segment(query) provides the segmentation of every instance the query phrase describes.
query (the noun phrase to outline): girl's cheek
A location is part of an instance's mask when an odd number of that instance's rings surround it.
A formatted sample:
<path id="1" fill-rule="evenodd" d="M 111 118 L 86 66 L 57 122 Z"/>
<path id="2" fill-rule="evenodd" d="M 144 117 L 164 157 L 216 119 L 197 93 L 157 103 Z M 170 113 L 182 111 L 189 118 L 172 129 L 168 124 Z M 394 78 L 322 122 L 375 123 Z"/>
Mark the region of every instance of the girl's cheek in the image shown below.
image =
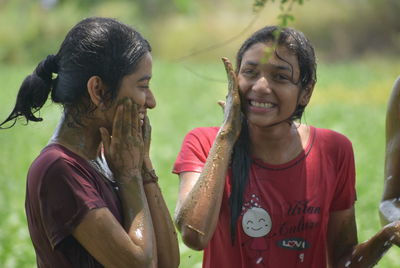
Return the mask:
<path id="1" fill-rule="evenodd" d="M 137 94 L 136 94 L 132 97 L 135 103 L 139 105 L 139 106 L 143 106 L 144 105 L 146 100 L 146 96 L 145 93 L 139 93 Z"/>
<path id="2" fill-rule="evenodd" d="M 239 89 L 241 93 L 241 94 L 245 94 L 251 87 L 251 83 L 239 74 L 238 77 L 238 83 Z"/>
<path id="3" fill-rule="evenodd" d="M 239 90 L 242 96 L 246 94 L 249 90 L 250 89 L 250 85 L 247 83 L 240 83 L 239 81 L 238 86 L 239 84 Z"/>

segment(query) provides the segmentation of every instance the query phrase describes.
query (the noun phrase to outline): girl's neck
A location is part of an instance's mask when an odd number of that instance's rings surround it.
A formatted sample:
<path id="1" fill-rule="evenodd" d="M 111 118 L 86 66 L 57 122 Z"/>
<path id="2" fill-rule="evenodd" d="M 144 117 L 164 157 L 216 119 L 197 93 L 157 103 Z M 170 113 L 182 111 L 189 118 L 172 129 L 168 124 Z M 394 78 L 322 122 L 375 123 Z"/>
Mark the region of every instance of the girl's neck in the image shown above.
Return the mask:
<path id="1" fill-rule="evenodd" d="M 82 125 L 75 123 L 71 123 L 72 121 L 65 116 L 63 116 L 54 132 L 52 137 L 48 143 L 56 143 L 61 145 L 65 147 L 71 151 L 79 155 L 85 159 L 90 160 L 96 159 L 101 141 L 100 133 L 98 127 L 94 126 L 89 123 L 82 120 Z"/>
<path id="2" fill-rule="evenodd" d="M 310 131 L 308 126 L 295 123 L 289 124 L 288 122 L 284 122 L 273 127 L 265 128 L 259 127 L 249 124 L 249 132 L 251 144 L 251 152 L 252 156 L 266 163 L 273 164 L 284 164 L 294 159 L 306 148 Z"/>

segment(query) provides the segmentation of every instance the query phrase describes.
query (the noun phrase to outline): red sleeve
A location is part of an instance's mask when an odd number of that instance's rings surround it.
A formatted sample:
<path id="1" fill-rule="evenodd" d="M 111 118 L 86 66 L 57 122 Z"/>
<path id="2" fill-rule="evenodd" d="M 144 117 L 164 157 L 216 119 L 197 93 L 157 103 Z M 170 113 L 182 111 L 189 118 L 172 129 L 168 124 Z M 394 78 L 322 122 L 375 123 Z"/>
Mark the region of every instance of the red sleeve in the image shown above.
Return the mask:
<path id="1" fill-rule="evenodd" d="M 355 178 L 355 168 L 354 155 L 352 145 L 350 141 L 344 136 L 340 135 L 336 145 L 338 149 L 336 158 L 337 168 L 337 182 L 332 201 L 331 206 L 331 211 L 337 211 L 347 209 L 352 207 L 356 199 Z"/>
<path id="2" fill-rule="evenodd" d="M 95 178 L 90 177 L 88 173 L 84 171 L 63 159 L 59 159 L 52 164 L 47 171 L 44 177 L 41 185 L 39 189 L 39 197 L 40 215 L 42 219 L 43 226 L 53 248 L 57 246 L 62 240 L 72 233 L 74 229 L 81 221 L 88 211 L 95 208 L 105 207 L 106 205 L 99 193 Z"/>
<path id="3" fill-rule="evenodd" d="M 172 172 L 176 174 L 189 171 L 194 172 L 201 172 L 206 161 L 209 151 L 211 148 L 216 136 L 219 129 L 218 127 L 208 127 L 206 128 L 198 128 L 194 129 L 187 134 L 184 139 L 182 144 L 181 149 L 174 164 Z"/>

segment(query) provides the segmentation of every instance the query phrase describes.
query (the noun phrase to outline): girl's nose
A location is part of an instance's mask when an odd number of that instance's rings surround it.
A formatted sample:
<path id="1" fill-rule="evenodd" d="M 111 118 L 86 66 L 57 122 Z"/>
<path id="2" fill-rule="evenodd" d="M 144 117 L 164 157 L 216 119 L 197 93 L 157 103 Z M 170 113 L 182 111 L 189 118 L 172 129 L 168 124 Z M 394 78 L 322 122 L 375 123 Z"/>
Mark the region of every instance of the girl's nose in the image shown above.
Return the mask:
<path id="1" fill-rule="evenodd" d="M 261 76 L 260 78 L 256 80 L 254 85 L 253 86 L 253 90 L 262 93 L 271 93 L 270 86 L 266 77 L 265 76 Z"/>
<path id="2" fill-rule="evenodd" d="M 156 105 L 156 101 L 154 96 L 151 90 L 149 89 L 146 95 L 146 107 L 150 109 L 153 109 Z"/>

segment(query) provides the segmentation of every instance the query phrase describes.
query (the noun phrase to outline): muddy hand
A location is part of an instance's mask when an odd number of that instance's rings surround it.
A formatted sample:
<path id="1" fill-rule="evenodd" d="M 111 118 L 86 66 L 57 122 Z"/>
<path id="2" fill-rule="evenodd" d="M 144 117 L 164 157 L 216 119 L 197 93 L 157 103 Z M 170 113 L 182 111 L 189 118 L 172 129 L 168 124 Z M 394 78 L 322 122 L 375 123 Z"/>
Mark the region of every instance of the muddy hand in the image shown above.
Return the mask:
<path id="1" fill-rule="evenodd" d="M 242 119 L 240 98 L 238 84 L 237 76 L 233 70 L 232 65 L 227 58 L 222 58 L 225 68 L 227 74 L 228 82 L 228 93 L 225 102 L 220 101 L 219 104 L 224 110 L 224 122 L 221 128 L 221 130 L 226 132 L 233 140 L 235 142 L 240 133 L 241 129 L 241 123 Z"/>
<path id="2" fill-rule="evenodd" d="M 105 128 L 100 128 L 101 135 L 103 144 L 105 157 L 110 168 L 114 175 L 115 179 L 121 183 L 125 183 L 134 178 L 137 178 L 141 171 L 143 159 L 144 146 L 140 124 L 140 119 L 138 115 L 138 109 L 136 104 L 133 104 L 131 99 L 125 98 L 117 107 L 113 123 L 112 135 L 111 136 Z"/>
<path id="3" fill-rule="evenodd" d="M 150 122 L 148 116 L 146 115 L 144 119 L 144 122 L 142 128 L 142 133 L 144 144 L 144 156 L 143 169 L 146 171 L 152 169 L 152 164 L 150 158 L 150 152 L 151 136 L 151 132 L 152 130 Z"/>

